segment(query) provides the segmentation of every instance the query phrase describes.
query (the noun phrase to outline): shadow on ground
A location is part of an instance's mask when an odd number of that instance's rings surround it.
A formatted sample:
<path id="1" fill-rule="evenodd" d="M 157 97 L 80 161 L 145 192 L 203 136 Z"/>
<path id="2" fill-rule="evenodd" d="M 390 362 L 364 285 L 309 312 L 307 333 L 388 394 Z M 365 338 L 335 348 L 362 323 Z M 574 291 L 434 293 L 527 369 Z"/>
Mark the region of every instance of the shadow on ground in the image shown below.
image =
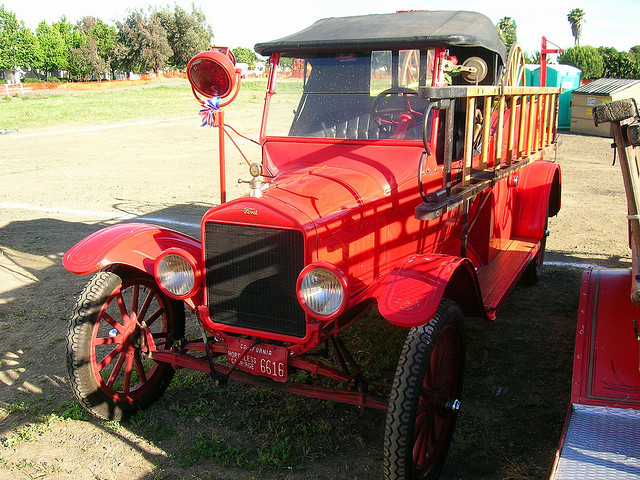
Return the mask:
<path id="1" fill-rule="evenodd" d="M 178 372 L 171 387 L 159 402 L 122 425 L 88 418 L 76 402 L 66 380 L 65 349 L 67 320 L 76 296 L 89 278 L 71 275 L 61 267 L 62 253 L 76 242 L 109 222 L 72 222 L 47 218 L 11 222 L 0 230 L 1 276 L 15 282 L 15 288 L 4 288 L 0 293 L 0 442 L 0 472 L 8 472 L 16 479 L 44 473 L 47 478 L 122 478 L 148 480 L 163 478 L 289 478 L 328 479 L 381 478 L 385 412 L 370 411 L 240 384 L 218 390 L 206 376 L 186 371 Z M 492 326 L 469 320 L 467 327 L 468 347 L 463 405 L 450 455 L 442 479 L 542 478 L 548 476 L 569 402 L 573 339 L 581 271 L 577 269 L 548 267 L 536 287 L 517 286 Z M 360 361 L 374 363 L 365 353 L 377 347 L 399 351 L 405 335 L 374 314 L 367 316 L 356 336 L 363 346 Z M 156 211 L 131 221 L 171 219 L 180 231 L 197 236 L 197 226 L 207 206 L 179 205 Z M 557 262 L 592 263 L 591 259 L 551 251 L 549 257 Z M 123 204 L 114 207 L 125 213 L 134 210 Z M 624 265 L 624 260 L 609 258 L 606 263 Z"/>

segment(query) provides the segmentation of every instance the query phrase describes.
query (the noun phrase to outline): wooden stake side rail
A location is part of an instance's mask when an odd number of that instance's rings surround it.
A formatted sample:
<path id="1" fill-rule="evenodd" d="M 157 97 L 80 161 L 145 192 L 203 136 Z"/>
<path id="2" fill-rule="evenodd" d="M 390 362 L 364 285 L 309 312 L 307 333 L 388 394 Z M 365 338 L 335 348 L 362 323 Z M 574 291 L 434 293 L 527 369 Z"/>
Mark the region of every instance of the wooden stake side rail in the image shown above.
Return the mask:
<path id="1" fill-rule="evenodd" d="M 464 149 L 461 165 L 461 177 L 455 181 L 451 177 L 453 159 L 451 153 L 453 149 L 445 149 L 443 190 L 416 208 L 416 217 L 423 221 L 436 218 L 465 200 L 473 197 L 499 180 L 556 149 L 557 114 L 560 89 L 543 87 L 459 86 L 445 87 L 422 87 L 418 95 L 431 101 L 436 109 L 446 110 L 447 120 L 453 117 L 457 102 L 466 101 Z M 449 143 L 453 138 L 453 132 L 446 132 L 445 137 Z M 446 121 L 447 129 L 452 128 L 453 121 Z"/>
<path id="2" fill-rule="evenodd" d="M 635 99 L 629 98 L 595 106 L 593 112 L 596 126 L 601 123 L 610 122 L 614 142 L 612 146 L 617 150 L 627 201 L 627 207 L 629 230 L 629 241 L 632 253 L 632 273 L 631 300 L 635 305 L 640 306 L 640 111 Z"/>
<path id="3" fill-rule="evenodd" d="M 627 205 L 629 230 L 629 241 L 632 253 L 632 270 L 634 274 L 631 291 L 631 299 L 635 305 L 640 306 L 640 198 L 640 147 L 636 147 L 629 145 L 623 133 L 620 122 L 612 122 L 612 129 L 613 137 L 618 153 L 619 162 L 621 169 L 627 201 Z"/>

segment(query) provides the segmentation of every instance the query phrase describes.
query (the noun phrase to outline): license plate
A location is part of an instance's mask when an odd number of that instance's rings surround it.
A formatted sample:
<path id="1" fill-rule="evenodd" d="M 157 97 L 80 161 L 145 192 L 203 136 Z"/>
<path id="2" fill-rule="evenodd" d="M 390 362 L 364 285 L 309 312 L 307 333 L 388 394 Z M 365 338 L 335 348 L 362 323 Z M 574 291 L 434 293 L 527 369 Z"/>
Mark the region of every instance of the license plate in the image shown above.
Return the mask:
<path id="1" fill-rule="evenodd" d="M 244 353 L 244 355 L 237 367 L 241 370 L 257 375 L 264 376 L 280 382 L 287 382 L 287 349 L 268 344 L 257 344 L 252 347 L 252 341 L 244 339 L 240 339 L 231 337 L 227 341 L 227 360 L 233 366 Z"/>

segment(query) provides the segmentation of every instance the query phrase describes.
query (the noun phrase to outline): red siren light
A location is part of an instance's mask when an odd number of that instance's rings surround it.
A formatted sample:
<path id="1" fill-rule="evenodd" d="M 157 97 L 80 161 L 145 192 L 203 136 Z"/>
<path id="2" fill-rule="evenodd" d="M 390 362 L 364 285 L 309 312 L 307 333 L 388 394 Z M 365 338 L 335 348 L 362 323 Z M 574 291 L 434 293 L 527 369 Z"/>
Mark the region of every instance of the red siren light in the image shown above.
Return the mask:
<path id="1" fill-rule="evenodd" d="M 187 66 L 187 76 L 189 80 L 196 98 L 204 105 L 204 101 L 199 97 L 199 94 L 207 98 L 213 98 L 217 97 L 221 99 L 225 98 L 234 93 L 232 97 L 225 103 L 220 106 L 226 105 L 232 102 L 237 95 L 239 87 L 240 70 L 235 68 L 235 58 L 232 52 L 227 48 L 212 47 L 212 50 L 201 52 L 194 56 L 189 62 Z"/>

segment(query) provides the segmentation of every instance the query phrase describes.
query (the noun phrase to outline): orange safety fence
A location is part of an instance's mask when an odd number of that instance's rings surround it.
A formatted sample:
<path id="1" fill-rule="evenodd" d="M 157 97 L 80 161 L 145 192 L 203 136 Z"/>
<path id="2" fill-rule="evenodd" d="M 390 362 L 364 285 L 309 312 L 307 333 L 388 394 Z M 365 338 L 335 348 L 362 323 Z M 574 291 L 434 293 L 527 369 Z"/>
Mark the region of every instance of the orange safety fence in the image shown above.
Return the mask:
<path id="1" fill-rule="evenodd" d="M 140 75 L 138 79 L 132 80 L 107 80 L 87 82 L 43 82 L 35 83 L 9 84 L 0 85 L 0 95 L 5 97 L 32 91 L 52 90 L 69 91 L 78 91 L 97 90 L 112 89 L 145 84 L 157 79 L 166 78 L 178 78 L 187 79 L 186 73 L 182 72 L 166 72 L 159 75 L 151 74 Z"/>

